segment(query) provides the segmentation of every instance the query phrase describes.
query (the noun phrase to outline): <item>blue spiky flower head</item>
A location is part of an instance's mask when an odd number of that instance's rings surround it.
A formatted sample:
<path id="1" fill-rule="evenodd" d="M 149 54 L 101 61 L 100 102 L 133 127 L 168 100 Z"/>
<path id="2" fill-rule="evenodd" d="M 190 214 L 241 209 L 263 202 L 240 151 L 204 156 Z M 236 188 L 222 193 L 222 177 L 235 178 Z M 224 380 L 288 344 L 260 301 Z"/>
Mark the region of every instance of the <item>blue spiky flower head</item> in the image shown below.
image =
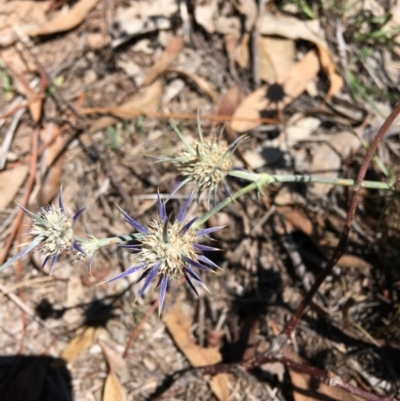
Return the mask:
<path id="1" fill-rule="evenodd" d="M 60 188 L 58 199 L 58 205 L 52 204 L 42 208 L 39 215 L 33 213 L 21 206 L 23 210 L 32 220 L 32 224 L 29 233 L 33 238 L 30 244 L 22 251 L 3 266 L 12 264 L 34 248 L 39 249 L 44 255 L 44 260 L 42 266 L 42 270 L 50 260 L 50 274 L 52 273 L 55 263 L 62 252 L 75 250 L 81 253 L 85 253 L 74 238 L 73 226 L 78 218 L 85 209 L 85 207 L 73 215 L 69 215 L 65 211 L 62 199 L 62 189 Z"/>
<path id="2" fill-rule="evenodd" d="M 148 227 L 144 227 L 120 209 L 126 221 L 136 229 L 140 234 L 137 245 L 123 245 L 121 246 L 136 254 L 137 264 L 118 275 L 106 281 L 106 283 L 125 277 L 137 271 L 143 272 L 138 281 L 145 280 L 138 296 L 141 296 L 152 281 L 157 277 L 158 281 L 157 287 L 160 287 L 159 302 L 159 313 L 161 314 L 169 279 L 179 279 L 184 278 L 192 290 L 198 295 L 194 282 L 207 290 L 206 286 L 197 274 L 195 270 L 215 271 L 219 267 L 201 253 L 204 251 L 219 250 L 216 248 L 198 244 L 199 238 L 221 229 L 223 227 L 215 227 L 196 231 L 193 227 L 196 218 L 184 223 L 186 213 L 193 196 L 186 201 L 174 222 L 167 217 L 165 206 L 158 195 L 158 218 L 152 221 Z"/>

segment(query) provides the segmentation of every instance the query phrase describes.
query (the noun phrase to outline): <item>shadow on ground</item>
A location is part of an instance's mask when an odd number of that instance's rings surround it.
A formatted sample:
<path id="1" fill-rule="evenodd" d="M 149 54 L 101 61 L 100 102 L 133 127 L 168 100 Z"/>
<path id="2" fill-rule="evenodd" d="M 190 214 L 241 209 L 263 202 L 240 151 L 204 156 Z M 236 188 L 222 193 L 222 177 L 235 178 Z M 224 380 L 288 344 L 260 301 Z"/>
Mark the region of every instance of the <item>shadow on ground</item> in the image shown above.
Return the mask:
<path id="1" fill-rule="evenodd" d="M 1 401 L 73 401 L 71 375 L 65 363 L 62 359 L 48 356 L 28 356 L 19 355 L 15 356 L 0 356 L 0 387 Z"/>

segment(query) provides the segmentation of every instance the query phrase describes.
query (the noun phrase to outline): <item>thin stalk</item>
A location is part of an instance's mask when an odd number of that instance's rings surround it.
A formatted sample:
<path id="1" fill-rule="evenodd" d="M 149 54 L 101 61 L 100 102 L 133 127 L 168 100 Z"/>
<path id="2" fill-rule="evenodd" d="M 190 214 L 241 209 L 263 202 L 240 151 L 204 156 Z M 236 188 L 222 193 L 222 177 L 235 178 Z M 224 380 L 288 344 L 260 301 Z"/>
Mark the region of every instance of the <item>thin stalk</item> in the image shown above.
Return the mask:
<path id="1" fill-rule="evenodd" d="M 271 183 L 271 176 L 264 174 L 258 174 L 258 180 L 254 180 L 252 183 L 236 192 L 230 197 L 227 198 L 219 203 L 212 209 L 197 220 L 194 223 L 192 227 L 196 230 L 214 215 L 229 204 L 241 196 L 254 190 L 259 189 L 266 184 Z"/>
<path id="2" fill-rule="evenodd" d="M 270 183 L 276 182 L 285 183 L 293 183 L 297 182 L 308 183 L 318 183 L 330 185 L 344 186 L 351 187 L 355 185 L 355 181 L 352 179 L 336 178 L 322 177 L 307 175 L 269 175 L 270 179 Z M 374 189 L 391 190 L 395 190 L 393 183 L 374 181 L 363 180 L 360 186 L 364 188 Z M 240 178 L 250 181 L 257 181 L 261 176 L 266 174 L 260 174 L 252 173 L 244 171 L 231 171 L 228 175 Z"/>
<path id="3" fill-rule="evenodd" d="M 129 234 L 106 238 L 100 239 L 94 237 L 90 238 L 85 238 L 75 235 L 74 234 L 74 239 L 80 243 L 91 242 L 96 241 L 98 248 L 109 245 L 112 245 L 125 242 L 127 241 L 131 241 L 141 236 L 141 234 L 137 234 L 135 233 L 133 234 Z"/>

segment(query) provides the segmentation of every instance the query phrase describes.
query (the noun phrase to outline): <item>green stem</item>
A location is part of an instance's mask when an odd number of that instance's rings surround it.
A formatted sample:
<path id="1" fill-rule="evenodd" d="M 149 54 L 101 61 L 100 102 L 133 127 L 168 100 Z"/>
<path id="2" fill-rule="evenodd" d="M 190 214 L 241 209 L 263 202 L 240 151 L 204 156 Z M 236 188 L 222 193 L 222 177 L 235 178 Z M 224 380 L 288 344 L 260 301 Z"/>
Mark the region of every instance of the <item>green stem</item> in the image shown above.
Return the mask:
<path id="1" fill-rule="evenodd" d="M 137 234 L 136 233 L 132 234 L 129 234 L 112 237 L 102 239 L 94 238 L 96 237 L 90 238 L 91 237 L 85 238 L 75 235 L 74 234 L 74 239 L 79 242 L 82 243 L 94 241 L 96 241 L 98 248 L 109 245 L 111 245 L 133 240 L 141 236 L 141 234 Z"/>
<path id="2" fill-rule="evenodd" d="M 271 177 L 267 174 L 258 174 L 258 180 L 253 180 L 254 182 L 236 192 L 232 196 L 227 198 L 219 203 L 212 209 L 200 218 L 194 222 L 192 227 L 196 230 L 214 215 L 233 201 L 241 196 L 254 190 L 258 188 L 260 189 L 262 186 L 271 182 Z"/>
<path id="3" fill-rule="evenodd" d="M 355 181 L 351 179 L 336 178 L 322 177 L 307 175 L 269 175 L 270 179 L 269 183 L 277 182 L 286 183 L 300 182 L 305 183 L 318 183 L 330 185 L 346 186 L 350 187 L 355 185 Z M 361 185 L 364 188 L 376 189 L 389 190 L 395 190 L 393 184 L 385 182 L 374 181 L 370 181 L 364 180 Z M 250 181 L 256 181 L 264 174 L 257 174 L 244 171 L 231 171 L 228 175 L 240 178 Z"/>

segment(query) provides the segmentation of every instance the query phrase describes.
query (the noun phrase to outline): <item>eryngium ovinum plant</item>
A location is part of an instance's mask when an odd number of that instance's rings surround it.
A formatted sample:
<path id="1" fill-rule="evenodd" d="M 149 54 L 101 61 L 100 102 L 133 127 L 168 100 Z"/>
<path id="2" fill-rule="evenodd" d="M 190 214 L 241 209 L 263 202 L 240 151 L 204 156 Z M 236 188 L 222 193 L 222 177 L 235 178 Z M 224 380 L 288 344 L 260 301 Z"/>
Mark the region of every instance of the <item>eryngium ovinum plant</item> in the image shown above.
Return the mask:
<path id="1" fill-rule="evenodd" d="M 97 238 L 87 230 L 86 238 L 74 233 L 74 224 L 85 208 L 74 214 L 67 213 L 63 205 L 61 188 L 59 194 L 57 204 L 42 208 L 38 215 L 21 207 L 31 221 L 30 233 L 32 240 L 23 250 L 0 267 L 1 271 L 36 248 L 43 254 L 42 270 L 49 261 L 51 274 L 60 253 L 72 253 L 77 259 L 86 261 L 90 274 L 94 255 L 98 249 L 104 246 L 117 245 L 134 254 L 135 264 L 123 272 L 105 281 L 107 283 L 126 277 L 136 272 L 142 272 L 137 282 L 144 280 L 138 296 L 141 296 L 154 280 L 159 291 L 159 313 L 161 313 L 169 280 L 184 280 L 197 295 L 197 284 L 207 289 L 206 285 L 199 276 L 198 271 L 217 272 L 218 266 L 203 253 L 209 251 L 215 251 L 219 249 L 200 243 L 200 240 L 223 227 L 200 228 L 207 220 L 234 200 L 254 190 L 261 192 L 262 186 L 276 182 L 291 182 L 320 183 L 347 186 L 355 185 L 352 179 L 339 179 L 302 175 L 279 175 L 259 174 L 233 168 L 233 155 L 242 138 L 229 144 L 219 136 L 203 137 L 199 118 L 198 129 L 199 140 L 192 145 L 180 132 L 172 121 L 172 127 L 186 148 L 174 158 L 160 158 L 161 161 L 170 161 L 183 179 L 167 198 L 167 202 L 175 192 L 187 184 L 193 184 L 193 192 L 184 203 L 176 219 L 168 217 L 165 204 L 158 195 L 158 214 L 147 227 L 142 225 L 120 208 L 119 209 L 126 222 L 137 232 L 101 239 Z M 225 189 L 227 196 L 201 217 L 186 220 L 186 214 L 193 197 L 206 191 L 209 203 L 212 196 L 215 203 L 220 183 Z M 233 194 L 229 192 L 225 181 L 228 176 L 239 178 L 251 182 Z M 362 187 L 375 189 L 394 190 L 394 183 L 364 181 Z"/>

